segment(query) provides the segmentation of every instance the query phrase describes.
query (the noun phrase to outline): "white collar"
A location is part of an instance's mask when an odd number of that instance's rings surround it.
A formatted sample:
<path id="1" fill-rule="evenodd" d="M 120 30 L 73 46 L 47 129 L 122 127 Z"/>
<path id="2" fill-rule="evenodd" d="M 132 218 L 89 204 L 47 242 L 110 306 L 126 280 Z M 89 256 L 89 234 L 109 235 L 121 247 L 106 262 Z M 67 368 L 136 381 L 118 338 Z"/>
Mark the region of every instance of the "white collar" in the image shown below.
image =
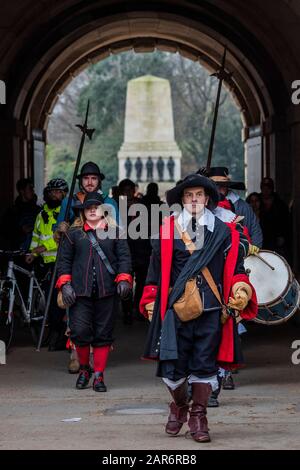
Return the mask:
<path id="1" fill-rule="evenodd" d="M 239 200 L 240 198 L 238 194 L 231 190 L 230 190 L 227 195 L 226 198 L 232 202 L 233 204 Z"/>
<path id="2" fill-rule="evenodd" d="M 203 225 L 202 226 L 206 225 L 208 230 L 211 232 L 215 231 L 214 230 L 215 222 L 215 217 L 213 213 L 209 210 L 206 208 L 204 208 L 204 213 L 201 214 L 197 221 L 199 225 Z M 182 230 L 182 231 L 186 231 L 189 223 L 193 215 L 184 208 L 182 212 L 180 214 L 178 218 L 178 222 Z"/>

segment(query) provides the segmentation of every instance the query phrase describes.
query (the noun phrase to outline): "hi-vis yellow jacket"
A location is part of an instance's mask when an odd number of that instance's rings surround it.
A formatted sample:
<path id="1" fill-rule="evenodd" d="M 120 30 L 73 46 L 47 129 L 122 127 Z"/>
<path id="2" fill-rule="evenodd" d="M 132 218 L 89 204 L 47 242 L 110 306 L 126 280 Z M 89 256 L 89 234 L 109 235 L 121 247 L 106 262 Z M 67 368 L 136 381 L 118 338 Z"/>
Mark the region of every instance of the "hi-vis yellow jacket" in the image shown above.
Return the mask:
<path id="1" fill-rule="evenodd" d="M 60 211 L 60 206 L 55 208 L 51 209 L 45 204 L 43 207 L 42 211 L 38 214 L 36 219 L 30 247 L 30 251 L 39 246 L 44 246 L 47 250 L 41 254 L 44 262 L 45 263 L 55 262 L 57 253 L 57 245 L 53 237 L 54 227 L 57 223 L 57 218 Z"/>

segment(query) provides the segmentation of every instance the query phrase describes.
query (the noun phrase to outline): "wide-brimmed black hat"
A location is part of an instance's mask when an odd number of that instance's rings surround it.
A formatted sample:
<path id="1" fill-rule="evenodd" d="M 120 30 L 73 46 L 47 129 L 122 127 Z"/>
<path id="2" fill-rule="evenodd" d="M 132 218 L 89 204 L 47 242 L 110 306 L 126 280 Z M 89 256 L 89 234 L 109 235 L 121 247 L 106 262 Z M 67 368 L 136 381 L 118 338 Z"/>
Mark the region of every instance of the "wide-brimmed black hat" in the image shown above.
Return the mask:
<path id="1" fill-rule="evenodd" d="M 96 163 L 92 162 L 88 162 L 82 165 L 80 173 L 77 175 L 77 179 L 79 179 L 86 175 L 95 175 L 99 177 L 101 181 L 105 179 L 105 175 L 102 173 L 101 172 L 99 167 Z"/>
<path id="2" fill-rule="evenodd" d="M 104 203 L 104 201 L 101 195 L 97 192 L 89 192 L 91 193 L 87 193 L 83 202 L 84 203 L 77 203 L 74 205 L 74 209 L 82 210 L 86 209 L 91 206 L 96 205 L 100 205 Z"/>
<path id="3" fill-rule="evenodd" d="M 209 201 L 208 208 L 211 209 L 215 208 L 217 205 L 219 200 L 219 196 L 217 188 L 214 182 L 208 178 L 204 176 L 195 173 L 191 174 L 184 178 L 182 182 L 170 190 L 166 194 L 166 199 L 169 206 L 171 206 L 174 204 L 182 204 L 182 198 L 184 189 L 188 188 L 197 187 L 203 187 L 206 193 L 209 197 Z"/>
<path id="4" fill-rule="evenodd" d="M 208 171 L 208 175 L 211 180 L 212 180 L 218 185 L 226 186 L 231 189 L 242 190 L 246 190 L 244 182 L 238 182 L 230 180 L 229 171 L 227 167 L 211 167 Z"/>

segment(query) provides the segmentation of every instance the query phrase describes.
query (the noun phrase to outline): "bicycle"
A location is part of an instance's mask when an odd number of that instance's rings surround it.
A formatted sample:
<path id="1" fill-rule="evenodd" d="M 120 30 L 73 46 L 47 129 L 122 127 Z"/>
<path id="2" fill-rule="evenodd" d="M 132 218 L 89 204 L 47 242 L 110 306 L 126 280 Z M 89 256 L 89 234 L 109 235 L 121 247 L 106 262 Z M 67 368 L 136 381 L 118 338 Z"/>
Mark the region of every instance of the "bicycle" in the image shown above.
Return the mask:
<path id="1" fill-rule="evenodd" d="M 22 315 L 22 320 L 24 324 L 29 326 L 34 344 L 37 345 L 41 327 L 44 316 L 46 301 L 45 294 L 35 274 L 34 268 L 28 270 L 16 264 L 14 259 L 27 254 L 20 250 L 0 250 L 0 255 L 7 257 L 8 261 L 6 276 L 0 279 L 0 338 L 6 343 L 6 350 L 7 352 L 12 342 L 15 320 L 15 308 L 19 305 Z M 15 274 L 17 272 L 21 273 L 29 278 L 28 298 L 25 302 Z"/>

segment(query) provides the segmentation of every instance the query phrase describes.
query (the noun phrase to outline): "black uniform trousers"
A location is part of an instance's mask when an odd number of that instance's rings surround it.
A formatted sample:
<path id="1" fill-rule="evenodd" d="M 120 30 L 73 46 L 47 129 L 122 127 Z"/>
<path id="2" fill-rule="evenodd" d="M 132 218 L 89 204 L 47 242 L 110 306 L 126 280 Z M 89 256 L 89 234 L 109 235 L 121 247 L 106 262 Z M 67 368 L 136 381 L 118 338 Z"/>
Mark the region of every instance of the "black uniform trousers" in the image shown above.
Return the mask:
<path id="1" fill-rule="evenodd" d="M 175 381 L 188 376 L 192 374 L 200 378 L 206 378 L 216 375 L 218 370 L 217 359 L 218 352 L 221 339 L 222 325 L 220 320 L 221 314 L 221 309 L 209 311 L 204 311 L 201 316 L 193 320 L 186 322 L 182 322 L 174 312 L 175 316 L 177 335 L 178 359 L 173 361 L 159 361 L 157 375 Z"/>
<path id="2" fill-rule="evenodd" d="M 118 307 L 118 301 L 115 295 L 100 298 L 90 297 L 77 297 L 74 305 L 69 309 L 69 324 L 71 332 L 70 338 L 76 346 L 84 346 L 91 345 L 94 347 L 100 347 L 112 344 L 114 340 L 113 336 L 113 330 Z"/>

